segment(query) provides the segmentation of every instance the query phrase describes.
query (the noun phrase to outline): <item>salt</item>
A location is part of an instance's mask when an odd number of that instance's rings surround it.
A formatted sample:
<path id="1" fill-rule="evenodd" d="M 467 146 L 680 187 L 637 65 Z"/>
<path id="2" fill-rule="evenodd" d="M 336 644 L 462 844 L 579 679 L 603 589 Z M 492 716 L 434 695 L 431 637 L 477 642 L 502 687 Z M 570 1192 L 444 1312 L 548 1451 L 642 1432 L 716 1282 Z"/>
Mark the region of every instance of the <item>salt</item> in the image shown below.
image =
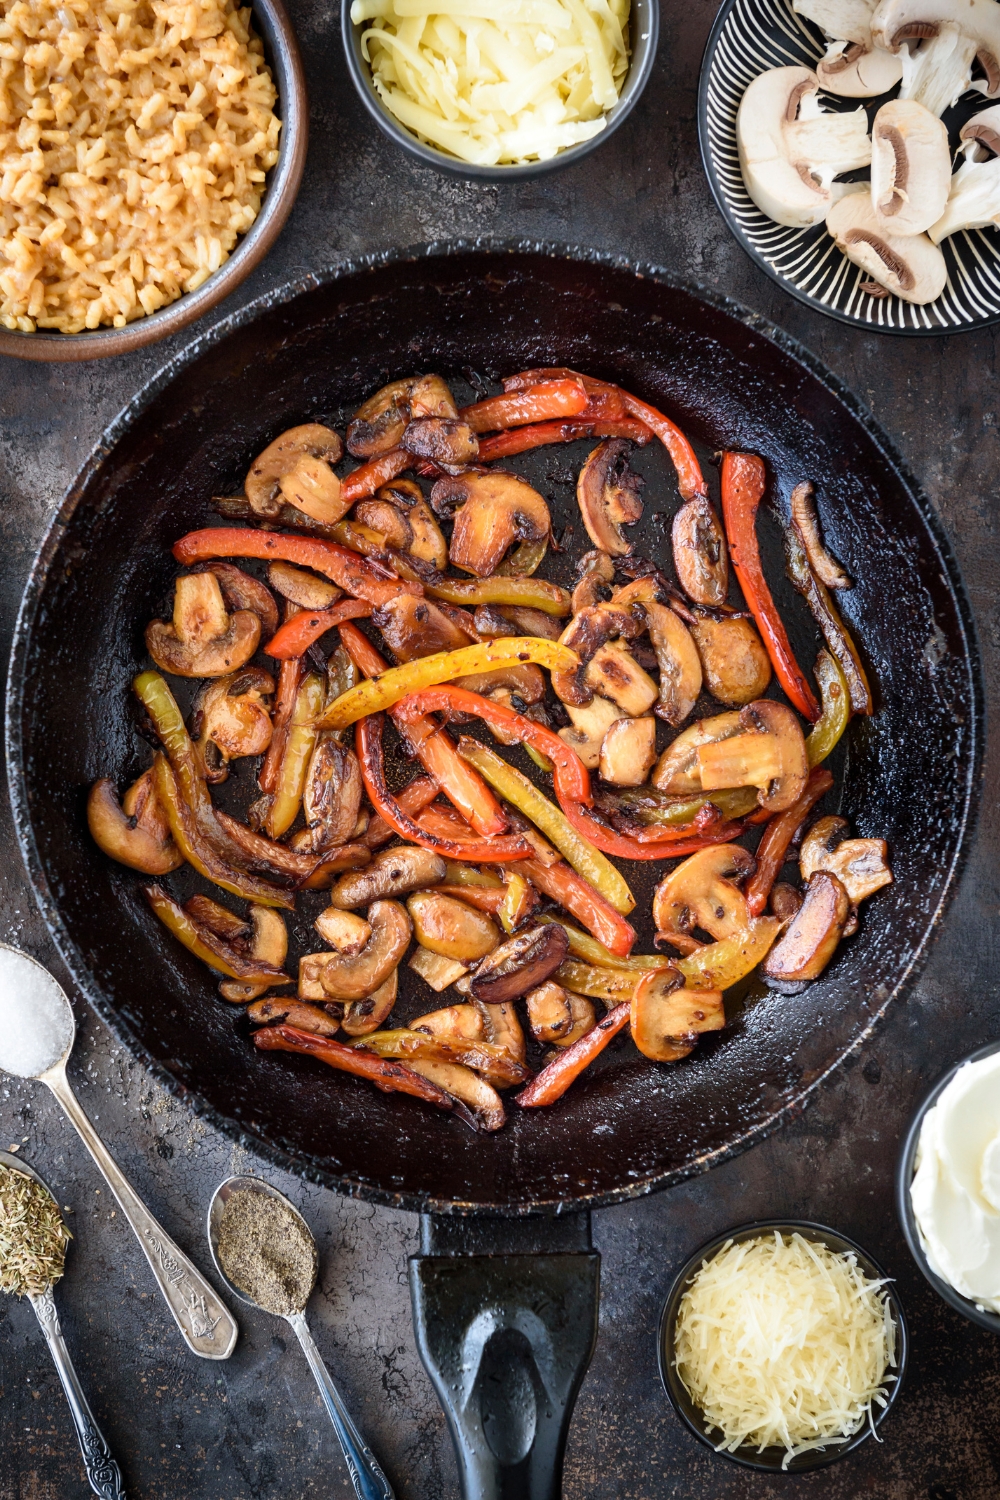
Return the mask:
<path id="1" fill-rule="evenodd" d="M 69 1051 L 73 1043 L 75 1024 L 71 1007 L 65 993 L 54 978 L 39 964 L 25 954 L 0 944 L 0 1070 L 25 1078 L 37 1077 L 59 1062 Z"/>

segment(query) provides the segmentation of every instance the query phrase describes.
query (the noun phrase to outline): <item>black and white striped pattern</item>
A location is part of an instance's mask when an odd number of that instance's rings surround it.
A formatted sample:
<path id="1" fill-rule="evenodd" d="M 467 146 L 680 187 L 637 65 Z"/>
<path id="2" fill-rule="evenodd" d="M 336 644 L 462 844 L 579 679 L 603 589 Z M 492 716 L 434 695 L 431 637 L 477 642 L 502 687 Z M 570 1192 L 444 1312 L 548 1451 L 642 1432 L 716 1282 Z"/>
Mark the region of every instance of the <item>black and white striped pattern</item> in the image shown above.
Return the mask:
<path id="1" fill-rule="evenodd" d="M 753 259 L 787 290 L 818 310 L 848 322 L 887 332 L 908 335 L 936 335 L 1000 321 L 1000 229 L 961 231 L 941 243 L 949 273 L 944 292 L 935 302 L 920 307 L 893 296 L 874 297 L 860 289 L 868 276 L 839 250 L 822 224 L 802 230 L 778 225 L 756 207 L 746 190 L 739 165 L 735 125 L 738 106 L 749 83 L 766 69 L 792 65 L 814 66 L 826 48 L 821 33 L 793 11 L 791 0 L 726 0 L 715 23 L 703 61 L 699 95 L 699 134 L 703 159 L 714 196 L 732 231 Z M 969 94 L 944 116 L 954 146 L 962 123 L 987 104 L 980 94 Z M 825 107 L 854 109 L 865 104 L 870 120 L 885 97 L 870 101 L 823 96 Z"/>

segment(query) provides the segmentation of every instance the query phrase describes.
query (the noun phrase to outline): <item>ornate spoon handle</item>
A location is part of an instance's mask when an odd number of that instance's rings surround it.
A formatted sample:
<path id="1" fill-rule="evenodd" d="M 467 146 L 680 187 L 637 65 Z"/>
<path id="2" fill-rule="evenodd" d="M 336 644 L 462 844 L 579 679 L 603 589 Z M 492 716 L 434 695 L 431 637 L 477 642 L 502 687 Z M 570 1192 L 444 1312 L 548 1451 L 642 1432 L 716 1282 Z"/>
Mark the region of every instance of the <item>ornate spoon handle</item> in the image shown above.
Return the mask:
<path id="1" fill-rule="evenodd" d="M 30 1298 L 49 1347 L 65 1393 L 77 1434 L 88 1479 L 93 1492 L 104 1500 L 125 1500 L 125 1492 L 120 1469 L 94 1419 L 72 1363 L 62 1335 L 51 1287 L 45 1292 Z"/>
<path id="2" fill-rule="evenodd" d="M 355 1493 L 359 1500 L 395 1500 L 392 1488 L 369 1447 L 353 1422 L 312 1338 L 304 1314 L 300 1313 L 287 1315 L 287 1320 L 295 1331 L 313 1374 L 325 1406 L 336 1431 L 346 1460 Z"/>
<path id="3" fill-rule="evenodd" d="M 163 1296 L 189 1348 L 200 1357 L 218 1360 L 228 1358 L 236 1342 L 239 1328 L 217 1293 L 149 1212 L 107 1150 L 75 1096 L 67 1080 L 62 1063 L 41 1076 L 56 1097 L 102 1173 L 131 1226 L 145 1254 Z"/>

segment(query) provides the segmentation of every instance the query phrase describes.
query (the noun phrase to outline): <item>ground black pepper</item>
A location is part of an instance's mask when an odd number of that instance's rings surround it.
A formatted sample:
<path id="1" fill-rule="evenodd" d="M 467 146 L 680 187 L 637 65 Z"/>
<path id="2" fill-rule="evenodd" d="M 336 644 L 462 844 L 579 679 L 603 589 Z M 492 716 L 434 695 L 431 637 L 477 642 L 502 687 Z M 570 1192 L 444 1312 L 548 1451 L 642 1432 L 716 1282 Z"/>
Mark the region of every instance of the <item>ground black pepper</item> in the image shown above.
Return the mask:
<path id="1" fill-rule="evenodd" d="M 311 1236 L 294 1212 L 284 1202 L 247 1188 L 233 1191 L 225 1201 L 219 1224 L 218 1253 L 220 1264 L 232 1283 L 266 1311 L 280 1316 L 301 1311 L 309 1297 L 317 1274 L 317 1251 Z"/>

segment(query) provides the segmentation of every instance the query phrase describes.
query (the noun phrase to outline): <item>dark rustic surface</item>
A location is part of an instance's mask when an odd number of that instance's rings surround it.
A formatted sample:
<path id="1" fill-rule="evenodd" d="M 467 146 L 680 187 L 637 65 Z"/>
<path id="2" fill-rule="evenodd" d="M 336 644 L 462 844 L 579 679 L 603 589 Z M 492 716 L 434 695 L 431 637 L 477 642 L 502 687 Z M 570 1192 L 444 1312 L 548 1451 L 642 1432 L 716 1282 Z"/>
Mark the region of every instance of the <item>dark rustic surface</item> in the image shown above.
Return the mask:
<path id="1" fill-rule="evenodd" d="M 700 1500 L 800 1494 L 811 1500 L 995 1500 L 1000 1493 L 1000 1344 L 940 1304 L 909 1260 L 892 1208 L 892 1176 L 900 1138 L 917 1099 L 942 1068 L 1000 1030 L 992 941 L 997 911 L 996 741 L 987 750 L 985 803 L 960 888 L 922 978 L 854 1064 L 841 1070 L 803 1117 L 750 1153 L 668 1194 L 595 1215 L 594 1238 L 604 1257 L 600 1340 L 571 1427 L 565 1491 L 574 1500 Z M 885 426 L 938 509 L 956 551 L 977 617 L 991 708 L 1000 669 L 1000 582 L 992 548 L 998 451 L 993 331 L 915 343 L 862 334 L 807 312 L 754 270 L 727 234 L 708 196 L 697 154 L 694 107 L 698 62 L 715 8 L 704 0 L 666 9 L 655 77 L 636 112 L 605 149 L 566 173 L 509 187 L 470 188 L 416 167 L 382 140 L 349 89 L 333 11 L 301 0 L 293 8 L 311 77 L 313 137 L 303 195 L 275 252 L 229 306 L 331 261 L 391 245 L 482 234 L 570 241 L 660 263 L 737 297 L 799 338 L 851 386 Z M 754 1215 L 791 1214 L 827 1221 L 864 1243 L 896 1276 L 914 1336 L 908 1388 L 876 1444 L 814 1476 L 781 1480 L 747 1474 L 694 1444 L 668 1408 L 656 1375 L 654 1327 L 673 1269 L 703 1238 Z M 243 1337 L 232 1360 L 220 1367 L 188 1357 L 155 1293 L 130 1231 L 53 1105 L 37 1086 L 0 1080 L 0 1146 L 18 1145 L 71 1207 L 75 1242 L 59 1297 L 65 1331 L 95 1409 L 136 1497 L 223 1500 L 351 1494 L 341 1459 L 300 1355 L 280 1322 L 239 1309 Z M 418 1244 L 415 1218 L 349 1201 L 275 1175 L 318 1232 L 322 1280 L 309 1310 L 323 1352 L 403 1500 L 455 1496 L 455 1472 L 442 1417 L 413 1345 L 404 1262 Z M 44 367 L 5 361 L 0 369 L 3 511 L 2 629 L 8 641 L 23 579 L 49 513 L 106 423 L 185 338 L 110 364 Z M 86 1013 L 70 1073 L 85 1105 L 136 1186 L 182 1245 L 203 1262 L 203 1213 L 218 1179 L 255 1164 L 154 1087 Z M 88 1493 L 56 1378 L 28 1305 L 0 1302 L 0 1500 L 73 1500 Z M 3 807 L 2 936 L 57 966 L 26 887 Z"/>

